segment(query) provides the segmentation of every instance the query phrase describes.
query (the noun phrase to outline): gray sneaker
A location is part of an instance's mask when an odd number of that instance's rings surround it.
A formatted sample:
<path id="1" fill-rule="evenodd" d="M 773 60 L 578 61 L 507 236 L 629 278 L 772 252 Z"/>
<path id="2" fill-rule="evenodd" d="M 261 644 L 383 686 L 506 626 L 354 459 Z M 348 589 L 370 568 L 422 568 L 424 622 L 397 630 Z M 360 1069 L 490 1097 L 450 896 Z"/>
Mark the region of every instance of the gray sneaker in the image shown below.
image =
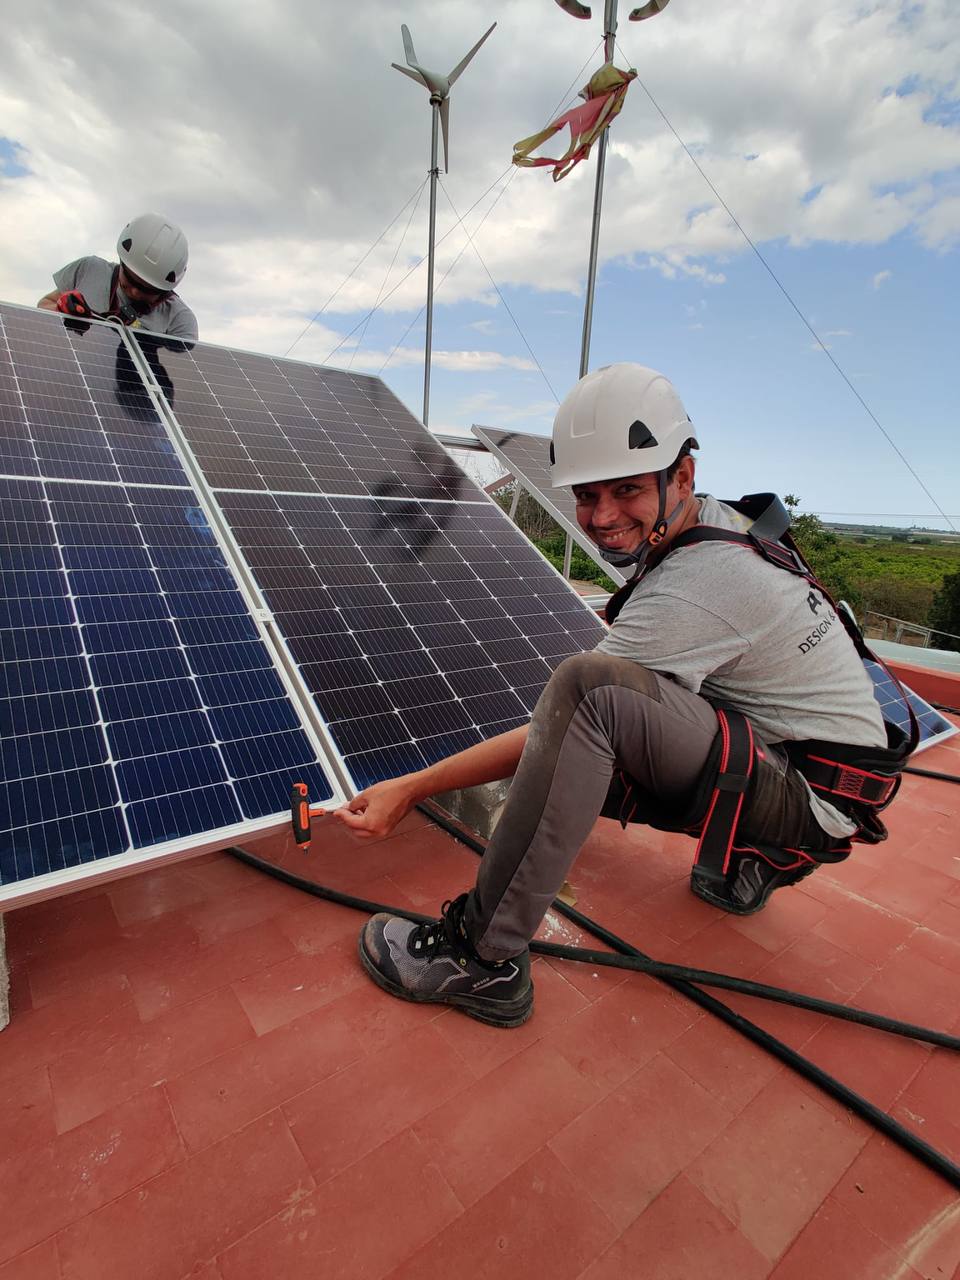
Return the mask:
<path id="1" fill-rule="evenodd" d="M 520 956 L 496 963 L 480 960 L 461 926 L 466 893 L 454 901 L 444 903 L 440 919 L 422 925 L 384 912 L 373 916 L 359 934 L 359 955 L 364 968 L 376 984 L 393 995 L 412 1001 L 450 1004 L 476 1019 L 495 1026 L 518 1027 L 532 1014 L 533 990 L 529 969 L 529 952 L 525 950 Z"/>

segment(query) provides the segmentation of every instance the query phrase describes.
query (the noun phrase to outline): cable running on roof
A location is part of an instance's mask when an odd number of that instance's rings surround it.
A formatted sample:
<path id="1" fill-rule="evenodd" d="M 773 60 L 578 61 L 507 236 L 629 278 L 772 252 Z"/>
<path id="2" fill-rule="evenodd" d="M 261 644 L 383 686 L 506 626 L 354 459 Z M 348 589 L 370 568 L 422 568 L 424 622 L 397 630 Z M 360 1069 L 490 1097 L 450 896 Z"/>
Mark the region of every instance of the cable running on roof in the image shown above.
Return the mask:
<path id="1" fill-rule="evenodd" d="M 382 280 L 373 308 L 364 322 L 360 335 L 353 350 L 347 367 L 351 370 L 355 358 L 363 343 L 369 322 L 380 303 L 381 297 L 389 279 L 409 230 L 413 218 L 419 205 L 420 198 L 426 185 L 426 178 L 417 193 L 417 198 L 412 207 L 401 237 L 394 252 L 393 257 Z"/>
<path id="2" fill-rule="evenodd" d="M 638 76 L 637 81 L 660 116 L 725 211 L 803 324 L 807 329 L 849 389 L 943 518 L 954 532 L 958 531 L 937 500 L 854 385 L 837 360 L 809 321 L 719 192 L 642 79 Z M 627 57 L 618 40 L 621 55 Z"/>
<path id="3" fill-rule="evenodd" d="M 311 318 L 297 337 L 290 345 L 284 353 L 286 358 L 316 321 L 327 309 L 334 299 L 350 280 L 356 272 L 380 243 L 412 202 L 417 202 L 428 179 L 424 178 L 423 182 L 409 198 L 343 280 L 331 294 L 323 305 Z"/>

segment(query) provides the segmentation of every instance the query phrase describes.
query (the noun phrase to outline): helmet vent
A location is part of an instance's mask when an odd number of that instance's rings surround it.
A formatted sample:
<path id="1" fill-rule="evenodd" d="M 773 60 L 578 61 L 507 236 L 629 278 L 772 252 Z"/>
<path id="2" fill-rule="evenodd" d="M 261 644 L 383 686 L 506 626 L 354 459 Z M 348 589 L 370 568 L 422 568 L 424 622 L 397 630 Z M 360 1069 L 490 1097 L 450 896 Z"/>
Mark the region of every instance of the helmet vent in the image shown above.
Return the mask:
<path id="1" fill-rule="evenodd" d="M 176 276 L 174 271 L 170 270 L 165 277 L 166 281 L 172 284 L 176 284 Z"/>
<path id="2" fill-rule="evenodd" d="M 122 241 L 122 247 L 125 251 L 129 252 L 132 247 L 132 239 L 128 237 Z"/>
<path id="3" fill-rule="evenodd" d="M 555 465 L 556 460 L 553 441 L 551 439 L 549 447 L 549 460 L 551 465 Z"/>
<path id="4" fill-rule="evenodd" d="M 657 446 L 658 442 L 648 427 L 639 420 L 635 420 L 629 429 L 628 438 L 628 448 L 633 449 L 643 449 Z"/>

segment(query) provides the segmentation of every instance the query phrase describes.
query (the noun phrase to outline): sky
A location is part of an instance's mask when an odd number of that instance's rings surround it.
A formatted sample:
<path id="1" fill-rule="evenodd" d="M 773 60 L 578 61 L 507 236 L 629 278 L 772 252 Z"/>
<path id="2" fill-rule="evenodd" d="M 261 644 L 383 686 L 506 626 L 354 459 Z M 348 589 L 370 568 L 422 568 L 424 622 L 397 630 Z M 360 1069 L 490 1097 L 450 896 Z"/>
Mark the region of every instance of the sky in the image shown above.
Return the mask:
<path id="1" fill-rule="evenodd" d="M 415 413 L 421 412 L 430 116 L 426 91 L 389 67 L 404 56 L 399 22 L 407 22 L 423 64 L 447 73 L 494 19 L 498 26 L 452 91 L 449 174 L 441 174 L 430 427 L 461 433 L 475 423 L 548 434 L 557 403 L 577 378 L 596 156 L 555 185 L 548 170 L 511 167 L 512 144 L 546 125 L 602 63 L 600 2 L 591 21 L 575 21 L 549 0 L 495 0 L 494 4 L 319 0 L 84 0 L 0 0 L 0 299 L 30 305 L 51 288 L 54 269 L 88 252 L 114 259 L 118 230 L 135 213 L 158 210 L 186 230 L 191 264 L 181 288 L 206 340 L 379 374 Z M 765 0 L 761 5 L 675 0 L 656 19 L 631 24 L 622 5 L 616 63 L 639 71 L 609 138 L 590 367 L 631 359 L 662 370 L 676 383 L 701 440 L 698 486 L 723 498 L 772 489 L 829 518 L 932 527 L 960 527 L 957 300 L 960 295 L 960 28 L 954 0 Z M 693 162 L 691 154 L 740 224 L 739 229 Z M 830 349 L 825 355 L 797 311 Z"/>

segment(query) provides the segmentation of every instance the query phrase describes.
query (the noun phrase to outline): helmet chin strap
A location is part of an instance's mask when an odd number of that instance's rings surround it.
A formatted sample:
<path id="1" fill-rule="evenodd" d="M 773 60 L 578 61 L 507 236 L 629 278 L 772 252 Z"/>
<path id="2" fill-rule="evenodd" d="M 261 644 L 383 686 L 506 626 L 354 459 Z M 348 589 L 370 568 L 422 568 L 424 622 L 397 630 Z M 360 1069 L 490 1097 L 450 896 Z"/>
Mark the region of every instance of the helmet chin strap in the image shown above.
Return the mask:
<path id="1" fill-rule="evenodd" d="M 635 552 L 609 551 L 601 548 L 600 553 L 603 559 L 619 568 L 629 568 L 632 564 L 636 568 L 629 580 L 630 584 L 639 581 L 648 567 L 647 562 L 651 552 L 661 545 L 669 530 L 682 513 L 684 505 L 681 500 L 669 514 L 665 516 L 667 491 L 666 471 L 659 471 L 658 476 L 658 490 L 659 496 L 658 513 L 652 529 L 639 550 Z"/>

